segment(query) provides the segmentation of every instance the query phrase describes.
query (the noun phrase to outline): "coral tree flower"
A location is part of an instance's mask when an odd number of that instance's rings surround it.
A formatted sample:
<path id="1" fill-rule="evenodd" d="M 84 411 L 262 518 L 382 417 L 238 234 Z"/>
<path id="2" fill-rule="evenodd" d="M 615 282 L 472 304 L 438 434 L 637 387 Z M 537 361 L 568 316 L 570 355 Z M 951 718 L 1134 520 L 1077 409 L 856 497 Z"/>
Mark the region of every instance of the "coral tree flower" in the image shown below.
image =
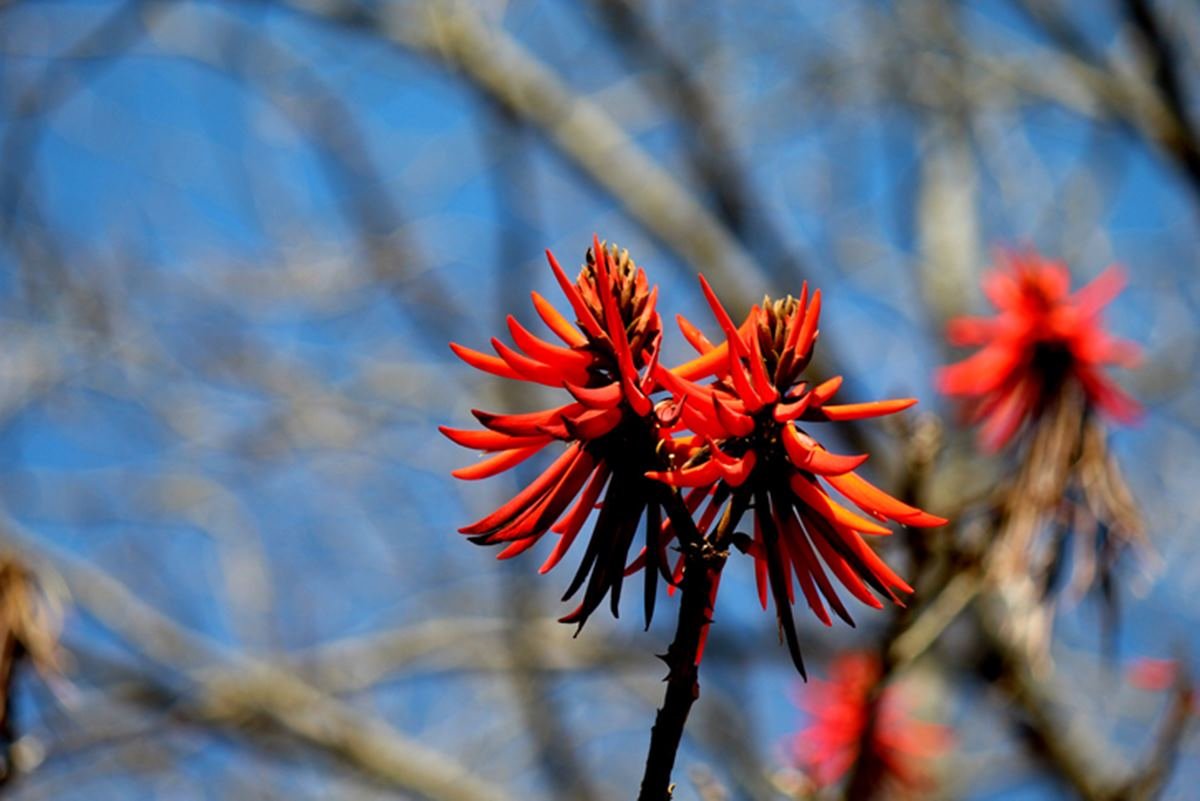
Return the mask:
<path id="1" fill-rule="evenodd" d="M 873 786 L 890 789 L 895 797 L 924 797 L 935 785 L 929 770 L 929 762 L 952 748 L 953 737 L 950 728 L 914 719 L 906 705 L 901 685 L 891 685 L 882 690 L 872 711 L 872 691 L 881 675 L 878 659 L 862 654 L 842 655 L 831 664 L 829 680 L 815 679 L 797 695 L 797 703 L 811 718 L 810 725 L 793 737 L 790 745 L 794 762 L 822 789 L 843 781 L 859 758 L 873 712 L 875 717 L 867 743 L 873 774 L 870 779 Z"/>
<path id="2" fill-rule="evenodd" d="M 854 623 L 830 580 L 830 572 L 856 599 L 880 609 L 879 595 L 899 603 L 898 593 L 911 593 L 909 585 L 886 565 L 862 537 L 891 534 L 882 523 L 893 521 L 916 527 L 941 526 L 947 521 L 899 501 L 855 473 L 868 456 L 831 453 L 808 431 L 804 424 L 856 420 L 895 413 L 914 405 L 914 398 L 852 404 L 830 403 L 843 381 L 839 376 L 812 387 L 801 378 L 814 353 L 821 302 L 819 290 L 809 300 L 806 285 L 799 299 L 790 297 L 753 307 L 743 325 L 738 329 L 703 277 L 701 286 L 727 341 L 716 347 L 687 320 L 679 318 L 684 337 L 701 353 L 697 359 L 673 369 L 655 368 L 659 382 L 681 401 L 680 424 L 694 433 L 669 440 L 672 466 L 649 474 L 671 486 L 688 489 L 685 499 L 691 509 L 709 501 L 697 524 L 705 532 L 723 507 L 733 526 L 751 504 L 754 510 L 753 539 L 742 547 L 754 557 L 760 601 L 765 609 L 769 590 L 794 663 L 803 675 L 804 670 L 791 611 L 798 585 L 809 607 L 824 624 L 832 625 L 826 605 L 850 625 Z M 829 494 L 833 489 L 861 511 L 853 511 Z M 709 384 L 695 383 L 706 375 L 714 378 Z"/>
<path id="3" fill-rule="evenodd" d="M 992 317 L 962 317 L 951 320 L 947 334 L 952 345 L 982 347 L 966 360 L 942 369 L 938 376 L 939 389 L 945 394 L 972 400 L 971 422 L 982 422 L 980 441 L 992 451 L 1003 447 L 1025 423 L 1040 417 L 1072 383 L 1082 390 L 1089 408 L 1095 407 L 1121 422 L 1133 421 L 1140 412 L 1138 405 L 1112 382 L 1103 370 L 1106 365 L 1134 366 L 1139 358 L 1137 346 L 1109 335 L 1101 325 L 1101 312 L 1124 287 L 1124 276 L 1113 266 L 1075 293 L 1069 293 L 1069 274 L 1064 264 L 1029 253 L 1006 255 L 1004 267 L 986 275 L 982 289 L 999 313 Z"/>
<path id="4" fill-rule="evenodd" d="M 581 605 L 562 620 L 582 624 L 608 594 L 616 615 L 628 553 L 643 515 L 646 521 L 646 622 L 652 614 L 658 572 L 668 575 L 658 558 L 666 556 L 661 537 L 661 487 L 644 478 L 644 473 L 659 463 L 655 450 L 660 414 L 670 413 L 669 403 L 655 407 L 650 398 L 662 334 L 660 317 L 656 309 L 657 287 L 649 289 L 644 272 L 623 252 L 594 241 L 578 278 L 572 283 L 548 250 L 549 264 L 577 319 L 574 325 L 537 292 L 531 295 L 537 313 L 562 344 L 542 340 L 509 315 L 507 321 L 516 349 L 492 338 L 495 357 L 452 343 L 455 354 L 474 367 L 501 377 L 564 389 L 573 400 L 563 405 L 537 412 L 509 415 L 472 411 L 487 430 L 440 429 L 454 443 L 495 455 L 452 473 L 459 479 L 474 480 L 493 476 L 520 464 L 558 440 L 568 447 L 534 480 L 495 512 L 459 530 L 481 545 L 504 545 L 497 558 L 508 559 L 529 549 L 550 531 L 559 539 L 539 571 L 545 573 L 559 563 L 577 537 L 603 494 L 601 509 L 578 571 L 563 599 L 570 598 L 587 582 Z"/>

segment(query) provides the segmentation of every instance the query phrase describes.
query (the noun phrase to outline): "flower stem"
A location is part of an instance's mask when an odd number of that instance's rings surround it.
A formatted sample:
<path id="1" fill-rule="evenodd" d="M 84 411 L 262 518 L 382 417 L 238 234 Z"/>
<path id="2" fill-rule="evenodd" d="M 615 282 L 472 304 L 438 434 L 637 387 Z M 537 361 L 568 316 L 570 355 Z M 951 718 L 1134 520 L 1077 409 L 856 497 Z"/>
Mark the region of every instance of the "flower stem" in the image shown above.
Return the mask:
<path id="1" fill-rule="evenodd" d="M 725 541 L 746 508 L 745 500 L 735 498 L 709 541 L 693 528 L 688 532 L 679 532 L 685 560 L 685 567 L 681 583 L 681 604 L 675 635 L 665 655 L 661 656 L 668 666 L 667 689 L 662 707 L 657 711 L 638 801 L 670 801 L 672 794 L 671 775 L 690 709 L 699 696 L 698 657 L 705 629 L 711 622 L 710 616 L 715 586 L 728 555 L 727 551 L 718 549 L 711 543 Z M 667 507 L 673 521 L 685 519 L 672 509 L 679 499 L 676 494 Z"/>

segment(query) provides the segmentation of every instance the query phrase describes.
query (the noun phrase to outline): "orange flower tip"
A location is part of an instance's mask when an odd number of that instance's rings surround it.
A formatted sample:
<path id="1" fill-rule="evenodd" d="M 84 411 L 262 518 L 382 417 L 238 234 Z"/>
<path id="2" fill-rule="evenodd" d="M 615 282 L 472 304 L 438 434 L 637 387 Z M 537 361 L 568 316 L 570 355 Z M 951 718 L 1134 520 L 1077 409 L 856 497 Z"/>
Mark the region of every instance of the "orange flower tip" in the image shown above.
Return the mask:
<path id="1" fill-rule="evenodd" d="M 852 404 L 824 405 L 820 407 L 820 411 L 829 421 L 845 421 L 894 414 L 912 407 L 918 402 L 916 398 L 908 398 Z"/>
<path id="2" fill-rule="evenodd" d="M 719 324 L 729 340 L 733 349 L 740 354 L 743 349 L 738 331 L 730 316 L 721 303 L 712 287 L 701 273 L 698 277 L 705 297 Z"/>
<path id="3" fill-rule="evenodd" d="M 461 480 L 478 480 L 496 475 L 522 462 L 541 449 L 542 445 L 536 445 L 505 450 L 488 458 L 466 467 L 460 468 L 451 472 L 452 476 Z"/>

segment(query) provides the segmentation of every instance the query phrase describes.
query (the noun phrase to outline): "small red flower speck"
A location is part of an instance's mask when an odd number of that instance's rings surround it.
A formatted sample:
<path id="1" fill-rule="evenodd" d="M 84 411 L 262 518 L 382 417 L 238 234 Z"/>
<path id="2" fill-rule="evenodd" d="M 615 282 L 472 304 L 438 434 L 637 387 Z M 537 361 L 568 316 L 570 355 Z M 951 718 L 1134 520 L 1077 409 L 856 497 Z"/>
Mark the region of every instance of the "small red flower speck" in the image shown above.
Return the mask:
<path id="1" fill-rule="evenodd" d="M 816 679 L 796 693 L 797 704 L 810 718 L 810 724 L 791 739 L 790 747 L 794 763 L 820 788 L 830 787 L 843 780 L 859 758 L 870 720 L 872 691 L 881 674 L 878 659 L 862 654 L 849 654 L 837 658 L 830 667 L 828 680 Z M 901 686 L 893 684 L 883 689 L 876 702 L 875 719 L 868 744 L 875 773 L 871 778 L 873 786 L 886 787 L 899 797 L 920 797 L 934 786 L 928 763 L 950 750 L 954 741 L 950 727 L 916 720 L 906 705 Z"/>
<path id="2" fill-rule="evenodd" d="M 990 450 L 1002 449 L 1025 424 L 1037 419 L 1071 383 L 1081 388 L 1087 403 L 1121 422 L 1132 422 L 1140 413 L 1139 405 L 1114 384 L 1104 371 L 1105 366 L 1136 366 L 1139 351 L 1134 344 L 1112 337 L 1101 325 L 1101 312 L 1124 288 L 1124 276 L 1113 266 L 1075 293 L 1069 293 L 1070 276 L 1066 266 L 1031 253 L 1006 255 L 1003 267 L 985 275 L 982 289 L 999 312 L 993 317 L 960 317 L 950 321 L 947 338 L 955 346 L 980 346 L 980 350 L 961 362 L 940 369 L 937 382 L 942 393 L 971 400 L 971 422 L 983 421 L 979 440 Z"/>
<path id="3" fill-rule="evenodd" d="M 721 509 L 736 519 L 752 507 L 754 514 L 753 538 L 739 544 L 754 557 L 760 601 L 765 609 L 769 590 L 773 597 L 779 622 L 795 665 L 805 673 L 791 611 L 797 582 L 809 607 L 827 626 L 832 624 L 825 604 L 850 625 L 854 623 L 834 588 L 826 569 L 857 599 L 877 609 L 883 604 L 871 591 L 899 603 L 897 592 L 910 593 L 911 589 L 862 538 L 892 534 L 882 523 L 892 521 L 915 527 L 941 526 L 947 521 L 897 500 L 856 474 L 868 455 L 843 455 L 828 452 L 803 424 L 837 422 L 893 414 L 915 405 L 915 398 L 852 404 L 830 403 L 843 381 L 838 376 L 813 387 L 802 379 L 819 333 L 820 291 L 777 301 L 764 299 L 738 328 L 702 277 L 702 289 L 726 338 L 717 347 L 686 319 L 678 320 L 685 337 L 700 353 L 697 359 L 673 369 L 655 368 L 659 382 L 680 401 L 679 423 L 692 433 L 667 441 L 674 465 L 648 475 L 674 487 L 686 488 L 688 508 L 698 509 L 707 497 L 708 504 L 697 525 L 706 532 Z M 861 514 L 836 501 L 831 492 L 840 494 L 860 510 Z M 714 378 L 708 385 L 695 382 L 706 375 Z"/>

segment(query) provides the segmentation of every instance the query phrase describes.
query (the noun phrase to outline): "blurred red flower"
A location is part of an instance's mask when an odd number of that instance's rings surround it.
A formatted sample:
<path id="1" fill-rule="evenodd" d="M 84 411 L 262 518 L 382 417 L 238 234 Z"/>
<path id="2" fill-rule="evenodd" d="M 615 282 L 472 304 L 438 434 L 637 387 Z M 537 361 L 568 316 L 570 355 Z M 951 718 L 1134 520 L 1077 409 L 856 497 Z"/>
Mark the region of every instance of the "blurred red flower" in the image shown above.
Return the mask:
<path id="1" fill-rule="evenodd" d="M 617 613 L 627 554 L 644 514 L 648 560 L 645 596 L 647 623 L 652 613 L 658 571 L 668 576 L 658 557 L 665 559 L 658 486 L 643 477 L 656 463 L 658 412 L 669 413 L 665 403 L 656 411 L 650 399 L 661 339 L 661 319 L 656 309 L 657 287 L 649 289 L 644 272 L 623 252 L 594 240 L 578 278 L 572 284 L 549 250 L 547 256 L 552 270 L 577 319 L 574 326 L 537 292 L 531 293 L 536 312 L 563 344 L 551 343 L 531 333 L 512 316 L 506 318 L 516 349 L 492 338 L 495 357 L 452 343 L 452 350 L 468 364 L 501 377 L 566 389 L 573 401 L 557 407 L 525 414 L 500 414 L 472 411 L 487 430 L 473 431 L 443 427 L 439 430 L 457 444 L 495 455 L 452 473 L 459 479 L 474 480 L 493 476 L 521 463 L 557 440 L 569 445 L 545 471 L 498 510 L 459 530 L 481 545 L 504 545 L 497 558 L 508 559 L 531 548 L 550 530 L 560 538 L 540 570 L 544 573 L 556 566 L 574 542 L 603 492 L 604 500 L 580 566 L 564 598 L 571 597 L 588 581 L 582 603 L 562 620 L 582 624 L 609 593 L 613 614 Z"/>
<path id="2" fill-rule="evenodd" d="M 851 654 L 838 657 L 831 665 L 828 680 L 815 679 L 796 694 L 797 704 L 811 719 L 809 725 L 790 740 L 793 761 L 819 787 L 829 787 L 844 779 L 859 759 L 865 737 L 869 750 L 872 787 L 886 787 L 899 797 L 916 797 L 934 787 L 929 762 L 950 750 L 953 745 L 953 733 L 949 727 L 921 721 L 912 716 L 903 696 L 901 685 L 889 685 L 872 701 L 873 690 L 881 675 L 879 661 L 874 656 Z"/>
<path id="3" fill-rule="evenodd" d="M 871 607 L 883 607 L 871 590 L 898 603 L 897 591 L 909 594 L 913 590 L 877 556 L 861 535 L 882 536 L 892 532 L 879 521 L 924 527 L 944 525 L 944 520 L 891 497 L 853 472 L 868 456 L 829 453 L 801 424 L 853 420 L 890 414 L 913 406 L 915 398 L 855 404 L 830 404 L 843 380 L 838 376 L 811 388 L 801 377 L 812 357 L 821 305 L 819 290 L 809 301 L 806 286 L 799 299 L 790 297 L 753 307 L 743 325 L 738 329 L 703 277 L 701 286 L 727 340 L 716 347 L 686 319 L 678 320 L 685 337 L 701 353 L 697 359 L 673 369 L 655 368 L 659 382 L 676 396 L 680 404 L 679 424 L 693 433 L 666 441 L 673 466 L 648 474 L 672 486 L 688 489 L 687 504 L 697 510 L 706 497 L 709 501 L 697 524 L 704 533 L 724 507 L 729 530 L 752 505 L 754 512 L 754 537 L 741 546 L 755 558 L 759 596 L 765 609 L 769 588 L 794 663 L 804 673 L 791 607 L 795 599 L 793 575 L 811 610 L 827 625 L 832 625 L 825 603 L 847 623 L 854 624 L 826 572 L 827 568 L 852 595 Z M 834 500 L 827 487 L 837 491 L 864 512 L 860 514 Z M 715 379 L 705 386 L 694 382 L 707 375 Z"/>
<path id="4" fill-rule="evenodd" d="M 1180 668 L 1179 659 L 1142 657 L 1135 660 L 1130 666 L 1127 673 L 1127 678 L 1130 684 L 1138 689 L 1150 691 L 1163 691 L 1171 688 L 1177 681 Z"/>
<path id="5" fill-rule="evenodd" d="M 1084 288 L 1069 294 L 1069 272 L 1063 263 L 1046 260 L 1033 253 L 1005 255 L 1005 265 L 984 277 L 983 291 L 999 313 L 992 317 L 959 317 L 949 322 L 948 339 L 955 346 L 982 346 L 979 351 L 959 363 L 941 368 L 937 381 L 942 393 L 972 399 L 971 422 L 984 421 L 980 433 L 981 442 L 992 451 L 1003 447 L 1024 424 L 1038 418 L 1070 384 L 1081 389 L 1089 407 L 1096 407 L 1121 422 L 1133 421 L 1141 411 L 1137 403 L 1116 386 L 1104 372 L 1105 365 L 1134 366 L 1139 358 L 1137 346 L 1111 336 L 1101 325 L 1101 312 L 1124 287 L 1124 277 L 1117 267 L 1111 267 Z"/>

